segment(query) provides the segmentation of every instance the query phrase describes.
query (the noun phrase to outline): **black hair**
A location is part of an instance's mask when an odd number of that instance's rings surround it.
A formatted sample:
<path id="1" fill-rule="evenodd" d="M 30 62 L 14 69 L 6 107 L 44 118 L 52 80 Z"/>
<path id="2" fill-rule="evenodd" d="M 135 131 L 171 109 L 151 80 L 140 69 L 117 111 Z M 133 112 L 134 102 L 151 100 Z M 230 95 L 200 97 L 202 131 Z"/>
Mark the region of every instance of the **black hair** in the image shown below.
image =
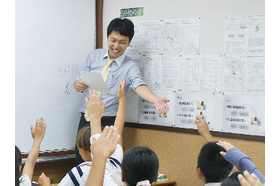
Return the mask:
<path id="1" fill-rule="evenodd" d="M 107 28 L 107 37 L 114 31 L 120 33 L 118 34 L 123 35 L 129 37 L 129 41 L 131 41 L 134 35 L 134 25 L 131 20 L 130 20 L 126 18 L 123 19 L 119 18 L 114 18 L 109 24 Z"/>
<path id="2" fill-rule="evenodd" d="M 207 183 L 214 182 L 220 182 L 228 176 L 232 170 L 233 166 L 232 164 L 225 160 L 223 156 L 221 154 L 220 156 L 220 151 L 225 151 L 225 149 L 217 145 L 216 142 L 207 142 L 202 148 L 198 157 L 198 163 L 197 168 L 200 168 L 205 178 Z"/>
<path id="3" fill-rule="evenodd" d="M 21 152 L 20 151 L 16 145 L 15 148 L 15 186 L 19 186 L 20 171 L 19 168 L 22 162 Z"/>
<path id="4" fill-rule="evenodd" d="M 221 184 L 221 186 L 241 186 L 241 185 L 238 179 L 238 175 L 243 173 L 239 172 L 235 172 L 233 173 L 229 176 L 230 177 L 224 179 Z"/>
<path id="5" fill-rule="evenodd" d="M 125 155 L 124 156 L 121 167 L 123 173 L 123 177 L 128 185 L 130 186 L 134 186 L 140 181 L 149 180 L 151 184 L 152 182 L 156 181 L 158 173 L 159 163 L 158 159 L 156 155 L 151 149 L 144 147 L 134 147 L 127 151 Z"/>

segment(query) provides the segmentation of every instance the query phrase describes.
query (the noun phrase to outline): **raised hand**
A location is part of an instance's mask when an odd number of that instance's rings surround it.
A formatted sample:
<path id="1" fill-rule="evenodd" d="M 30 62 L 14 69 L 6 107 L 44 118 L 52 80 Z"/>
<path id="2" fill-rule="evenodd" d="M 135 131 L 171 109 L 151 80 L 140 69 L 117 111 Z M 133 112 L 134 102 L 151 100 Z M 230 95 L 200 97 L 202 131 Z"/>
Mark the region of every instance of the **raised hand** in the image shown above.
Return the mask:
<path id="1" fill-rule="evenodd" d="M 104 109 L 105 109 L 106 101 L 103 102 L 101 106 L 101 93 L 94 90 L 93 91 L 92 93 L 90 90 L 89 97 L 89 101 L 88 98 L 85 98 L 85 101 L 87 106 L 87 110 L 90 118 L 94 117 L 101 118 L 103 117 Z"/>
<path id="2" fill-rule="evenodd" d="M 45 134 L 46 124 L 44 121 L 43 117 L 39 118 L 41 119 L 37 118 L 35 125 L 35 129 L 32 124 L 30 127 L 31 133 L 32 134 L 32 138 L 35 140 L 37 140 L 41 142 Z"/>
<path id="3" fill-rule="evenodd" d="M 233 146 L 233 145 L 228 142 L 224 141 L 219 141 L 218 140 L 217 145 L 222 147 L 227 151 L 235 146 Z M 219 153 L 223 156 L 227 155 L 225 154 L 227 153 L 222 151 Z"/>
<path id="4" fill-rule="evenodd" d="M 124 78 L 122 82 L 119 78 L 120 85 L 119 86 L 117 95 L 118 99 L 120 99 L 124 97 L 125 95 L 125 80 Z"/>

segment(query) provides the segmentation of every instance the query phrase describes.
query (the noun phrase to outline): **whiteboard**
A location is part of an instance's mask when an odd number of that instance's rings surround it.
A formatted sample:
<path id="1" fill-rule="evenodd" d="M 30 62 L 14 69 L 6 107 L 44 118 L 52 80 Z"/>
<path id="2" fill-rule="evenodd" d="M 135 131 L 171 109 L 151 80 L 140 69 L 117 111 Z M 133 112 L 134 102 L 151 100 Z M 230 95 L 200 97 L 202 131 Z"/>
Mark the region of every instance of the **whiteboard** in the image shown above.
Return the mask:
<path id="1" fill-rule="evenodd" d="M 44 117 L 47 127 L 45 136 L 41 144 L 40 151 L 50 151 L 68 149 L 74 148 L 79 119 L 79 107 L 83 99 L 83 95 L 75 91 L 73 85 L 80 68 L 85 61 L 89 52 L 94 49 L 95 43 L 95 0 L 83 0 L 79 1 L 71 0 L 52 0 L 48 1 L 40 0 L 35 1 L 29 0 L 24 1 L 16 0 L 15 3 L 15 143 L 23 153 L 30 151 L 33 140 L 30 131 L 30 124 L 34 125 L 37 117 Z"/>

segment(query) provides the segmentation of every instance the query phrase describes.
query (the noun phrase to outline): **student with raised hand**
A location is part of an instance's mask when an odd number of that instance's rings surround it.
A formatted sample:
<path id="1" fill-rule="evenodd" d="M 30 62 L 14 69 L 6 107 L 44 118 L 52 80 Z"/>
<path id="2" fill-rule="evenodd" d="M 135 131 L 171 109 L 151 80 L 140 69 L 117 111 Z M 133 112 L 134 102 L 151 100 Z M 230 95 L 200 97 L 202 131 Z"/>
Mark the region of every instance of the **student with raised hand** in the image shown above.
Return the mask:
<path id="1" fill-rule="evenodd" d="M 237 148 L 230 144 L 231 143 L 225 142 L 220 141 L 216 144 L 224 148 L 226 150 L 222 150 L 220 153 L 225 159 L 238 168 L 239 171 L 243 172 L 246 170 L 257 175 L 261 182 L 261 183 L 265 183 L 265 178 L 260 172 L 257 167 L 253 164 L 252 160 L 243 153 L 237 149 Z M 209 130 L 208 125 L 205 121 L 204 119 L 196 118 L 197 119 L 195 122 L 197 126 L 199 133 L 203 136 L 206 141 L 211 142 L 209 141 L 214 141 L 214 139 Z"/>
<path id="2" fill-rule="evenodd" d="M 104 178 L 104 185 L 110 186 L 112 183 L 121 184 L 121 163 L 123 158 L 122 139 L 122 135 L 125 119 L 125 107 L 126 103 L 125 96 L 125 78 L 123 81 L 119 80 L 120 84 L 119 84 L 117 96 L 119 100 L 119 105 L 117 114 L 116 119 L 114 125 L 119 132 L 120 138 L 116 146 L 116 150 L 109 157 L 106 162 L 106 166 Z M 105 108 L 106 102 L 101 103 L 101 93 L 94 91 L 89 93 L 89 99 L 85 98 L 86 103 L 88 112 L 90 118 L 91 132 L 91 137 L 90 142 L 94 138 L 98 139 L 101 133 L 101 118 L 103 117 L 103 113 Z"/>
<path id="3" fill-rule="evenodd" d="M 157 180 L 158 173 L 159 163 L 158 159 L 156 155 L 151 149 L 144 147 L 134 147 L 129 150 L 125 155 L 122 162 L 122 172 L 121 176 L 123 182 L 125 182 L 127 186 L 151 186 L 151 183 Z M 111 126 L 111 127 L 106 126 L 98 140 L 94 136 L 92 143 L 92 148 L 91 146 L 93 157 L 91 170 L 87 180 L 85 186 L 100 186 L 104 185 L 113 186 L 119 186 L 120 184 L 115 183 L 111 177 L 110 172 L 105 169 L 105 165 L 107 164 L 108 158 L 115 149 L 116 147 L 117 140 L 119 140 L 119 136 L 117 136 L 117 129 Z"/>
<path id="4" fill-rule="evenodd" d="M 79 152 L 81 156 L 85 162 L 83 162 L 77 166 L 72 168 L 63 178 L 58 185 L 59 186 L 69 186 L 84 185 L 87 179 L 91 166 L 91 158 L 90 141 L 91 131 L 90 126 L 84 126 L 78 133 L 76 138 L 76 142 Z M 43 186 L 49 186 L 51 185 L 50 180 L 43 172 L 39 177 L 38 179 L 38 183 Z"/>
<path id="5" fill-rule="evenodd" d="M 118 135 L 117 128 L 110 126 L 111 127 L 106 126 L 98 139 L 94 136 L 92 139 L 91 151 L 93 156 L 91 169 L 89 173 L 89 175 L 85 184 L 85 186 L 102 186 L 103 184 L 104 177 L 105 167 L 107 160 L 110 156 L 116 149 L 116 146 L 119 140 L 120 136 Z"/>
<path id="6" fill-rule="evenodd" d="M 23 171 L 22 169 L 21 160 L 21 155 L 19 150 L 16 146 L 15 157 L 16 157 L 15 162 L 16 160 L 15 167 L 15 180 L 16 186 L 31 186 L 31 182 L 33 175 L 35 164 L 39 154 L 40 145 L 43 139 L 45 134 L 46 124 L 42 116 L 41 118 L 36 120 L 35 126 L 34 128 L 32 124 L 30 127 L 31 133 L 33 140 L 33 144 L 31 149 L 28 155 L 28 157 L 23 168 Z M 22 170 L 22 175 L 21 175 L 19 179 L 19 176 Z"/>
<path id="7" fill-rule="evenodd" d="M 158 170 L 159 164 L 158 159 L 155 153 L 151 150 L 147 148 L 143 147 L 138 147 L 130 149 L 125 155 L 124 159 L 122 159 L 123 154 L 122 148 L 120 144 L 122 144 L 122 133 L 124 124 L 125 114 L 125 102 L 124 91 L 125 81 L 120 82 L 118 94 L 119 104 L 118 112 L 114 126 L 119 133 L 118 143 L 115 148 L 116 148 L 113 154 L 108 153 L 107 152 L 105 156 L 104 153 L 99 154 L 101 150 L 94 148 L 96 144 L 95 141 L 99 142 L 99 140 L 103 133 L 100 136 L 101 126 L 101 118 L 102 118 L 106 102 L 101 104 L 100 93 L 94 91 L 90 93 L 90 100 L 86 99 L 87 107 L 89 113 L 92 132 L 91 142 L 92 144 L 92 153 L 93 157 L 92 162 L 92 166 L 86 185 L 93 185 L 97 183 L 96 179 L 100 178 L 103 182 L 103 186 L 119 186 L 123 181 L 127 183 L 127 185 L 136 186 L 134 185 L 143 186 L 148 186 L 152 182 L 157 180 Z M 100 179 L 97 185 L 101 185 Z M 119 166 L 121 165 L 121 171 L 119 171 Z M 108 127 L 105 127 L 106 130 L 109 130 Z M 131 181 L 134 183 L 131 185 Z M 101 178 L 100 175 L 104 177 Z M 122 165 L 120 163 L 121 161 Z"/>
<path id="8" fill-rule="evenodd" d="M 220 154 L 228 161 L 232 164 L 236 166 L 238 170 L 242 172 L 247 171 L 251 174 L 253 173 L 260 179 L 261 183 L 265 183 L 265 178 L 259 170 L 254 164 L 251 159 L 238 149 L 231 144 L 225 141 L 218 141 L 217 144 L 225 149 L 225 151 L 221 151 Z"/>

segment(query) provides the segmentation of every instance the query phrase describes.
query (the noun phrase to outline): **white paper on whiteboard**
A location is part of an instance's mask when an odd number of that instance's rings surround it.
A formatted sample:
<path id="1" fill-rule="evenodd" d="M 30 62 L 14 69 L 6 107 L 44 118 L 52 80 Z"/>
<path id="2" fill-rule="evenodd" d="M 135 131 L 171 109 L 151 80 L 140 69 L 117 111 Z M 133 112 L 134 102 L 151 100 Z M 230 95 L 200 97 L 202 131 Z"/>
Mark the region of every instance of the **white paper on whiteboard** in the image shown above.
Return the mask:
<path id="1" fill-rule="evenodd" d="M 100 72 L 96 72 L 80 71 L 82 81 L 88 84 L 89 86 L 89 90 L 94 90 L 98 91 L 102 93 L 111 93 L 110 89 L 107 87 L 104 81 Z"/>

